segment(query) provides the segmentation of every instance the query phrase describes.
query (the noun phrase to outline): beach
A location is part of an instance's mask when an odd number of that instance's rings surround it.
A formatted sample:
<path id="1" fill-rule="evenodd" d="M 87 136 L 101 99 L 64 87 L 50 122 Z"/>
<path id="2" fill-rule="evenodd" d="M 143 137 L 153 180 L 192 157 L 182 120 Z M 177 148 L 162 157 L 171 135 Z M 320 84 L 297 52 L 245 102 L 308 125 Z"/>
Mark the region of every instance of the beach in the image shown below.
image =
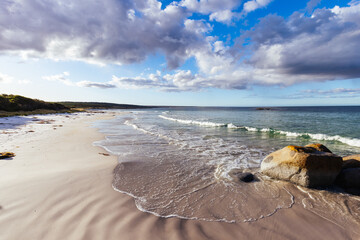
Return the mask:
<path id="1" fill-rule="evenodd" d="M 132 197 L 114 190 L 113 185 L 113 172 L 118 162 L 117 156 L 108 154 L 103 148 L 94 146 L 94 142 L 104 139 L 105 136 L 91 125 L 95 121 L 114 118 L 115 114 L 111 112 L 103 113 L 85 114 L 75 117 L 61 118 L 61 124 L 50 123 L 39 134 L 35 131 L 28 134 L 16 135 L 2 146 L 17 154 L 13 159 L 0 161 L 0 239 L 162 239 L 322 239 L 360 239 L 360 233 L 354 224 L 345 225 L 335 221 L 338 216 L 322 214 L 306 209 L 302 201 L 307 193 L 295 190 L 297 186 L 287 183 L 276 183 L 292 191 L 293 195 L 290 202 L 270 215 L 261 217 L 255 221 L 229 223 L 220 221 L 193 220 L 176 217 L 158 217 L 153 214 L 141 211 L 137 208 Z M 254 209 L 262 203 L 248 203 L 248 210 Z M 144 177 L 152 173 L 143 170 L 137 174 Z M 59 118 L 55 115 L 49 118 Z"/>

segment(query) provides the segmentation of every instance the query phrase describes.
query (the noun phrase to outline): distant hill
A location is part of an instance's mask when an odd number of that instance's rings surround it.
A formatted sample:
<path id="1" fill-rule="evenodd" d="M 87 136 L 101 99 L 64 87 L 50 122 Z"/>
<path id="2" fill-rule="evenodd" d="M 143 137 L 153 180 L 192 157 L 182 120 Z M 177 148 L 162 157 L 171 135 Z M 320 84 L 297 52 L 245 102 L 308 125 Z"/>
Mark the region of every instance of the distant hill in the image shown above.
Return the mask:
<path id="1" fill-rule="evenodd" d="M 140 109 L 149 108 L 153 108 L 155 107 L 149 106 L 142 106 L 138 105 L 122 104 L 108 103 L 100 102 L 58 102 L 61 104 L 69 108 L 75 108 L 94 109 Z"/>
<path id="2" fill-rule="evenodd" d="M 18 95 L 11 95 L 4 94 L 0 95 L 0 111 L 14 112 L 21 111 L 32 111 L 41 109 L 48 110 L 52 110 L 56 111 L 63 110 L 69 110 L 69 108 L 61 104 L 42 101 L 41 100 L 33 99 L 25 97 Z"/>
<path id="3" fill-rule="evenodd" d="M 55 113 L 74 112 L 83 111 L 86 109 L 137 109 L 154 108 L 149 106 L 144 106 L 124 104 L 107 103 L 99 102 L 46 102 L 41 100 L 28 98 L 20 95 L 0 94 L 0 117 L 5 117 L 19 115 L 46 114 Z"/>

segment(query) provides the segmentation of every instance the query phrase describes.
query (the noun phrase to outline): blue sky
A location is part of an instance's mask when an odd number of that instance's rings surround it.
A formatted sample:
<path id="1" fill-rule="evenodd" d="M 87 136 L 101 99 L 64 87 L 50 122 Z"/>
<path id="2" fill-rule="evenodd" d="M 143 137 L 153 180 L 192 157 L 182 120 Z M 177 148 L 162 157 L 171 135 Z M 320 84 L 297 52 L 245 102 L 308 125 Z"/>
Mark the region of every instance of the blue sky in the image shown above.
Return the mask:
<path id="1" fill-rule="evenodd" d="M 0 93 L 15 94 L 52 101 L 97 101 L 149 105 L 246 106 L 339 105 L 360 105 L 360 1 L 324 1 L 319 0 L 301 1 L 271 0 L 188 0 L 175 1 L 141 0 L 81 0 L 77 1 L 63 0 L 6 0 L 0 10 Z"/>

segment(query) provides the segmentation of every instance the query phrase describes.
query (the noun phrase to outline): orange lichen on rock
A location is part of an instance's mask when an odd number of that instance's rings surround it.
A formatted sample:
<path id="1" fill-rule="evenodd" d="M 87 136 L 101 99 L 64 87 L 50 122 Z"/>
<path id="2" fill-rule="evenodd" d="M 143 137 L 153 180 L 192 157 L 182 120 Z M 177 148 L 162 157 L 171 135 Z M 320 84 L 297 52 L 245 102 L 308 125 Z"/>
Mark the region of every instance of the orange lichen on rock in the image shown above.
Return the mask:
<path id="1" fill-rule="evenodd" d="M 304 147 L 294 145 L 290 145 L 286 147 L 290 149 L 290 150 L 298 152 L 304 149 Z"/>
<path id="2" fill-rule="evenodd" d="M 312 153 L 316 151 L 317 151 L 317 149 L 310 147 L 305 146 L 307 147 L 305 147 L 293 145 L 289 145 L 288 147 L 287 145 L 287 148 L 293 151 L 301 153 Z"/>
<path id="3" fill-rule="evenodd" d="M 321 152 L 325 152 L 332 153 L 327 147 L 322 144 L 318 143 L 311 143 L 313 144 L 309 144 L 305 146 L 305 147 L 314 149 Z"/>

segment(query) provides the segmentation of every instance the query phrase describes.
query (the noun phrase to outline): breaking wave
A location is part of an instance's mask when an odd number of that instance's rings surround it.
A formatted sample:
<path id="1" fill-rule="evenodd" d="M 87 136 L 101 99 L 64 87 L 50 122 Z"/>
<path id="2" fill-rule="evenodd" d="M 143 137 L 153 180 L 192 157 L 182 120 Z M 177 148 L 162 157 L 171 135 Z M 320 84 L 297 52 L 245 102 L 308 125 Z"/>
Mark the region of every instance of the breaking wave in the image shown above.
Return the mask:
<path id="1" fill-rule="evenodd" d="M 319 133 L 308 133 L 304 132 L 304 133 L 277 130 L 270 128 L 259 128 L 247 126 L 237 126 L 232 123 L 218 123 L 207 121 L 186 120 L 173 118 L 161 115 L 158 116 L 163 119 L 180 123 L 185 124 L 197 125 L 205 127 L 222 127 L 230 129 L 239 129 L 244 130 L 250 132 L 267 133 L 275 135 L 284 135 L 288 137 L 310 138 L 315 140 L 336 141 L 346 144 L 350 146 L 360 147 L 360 139 L 356 138 L 350 138 L 337 135 L 333 136 L 325 134 Z"/>

